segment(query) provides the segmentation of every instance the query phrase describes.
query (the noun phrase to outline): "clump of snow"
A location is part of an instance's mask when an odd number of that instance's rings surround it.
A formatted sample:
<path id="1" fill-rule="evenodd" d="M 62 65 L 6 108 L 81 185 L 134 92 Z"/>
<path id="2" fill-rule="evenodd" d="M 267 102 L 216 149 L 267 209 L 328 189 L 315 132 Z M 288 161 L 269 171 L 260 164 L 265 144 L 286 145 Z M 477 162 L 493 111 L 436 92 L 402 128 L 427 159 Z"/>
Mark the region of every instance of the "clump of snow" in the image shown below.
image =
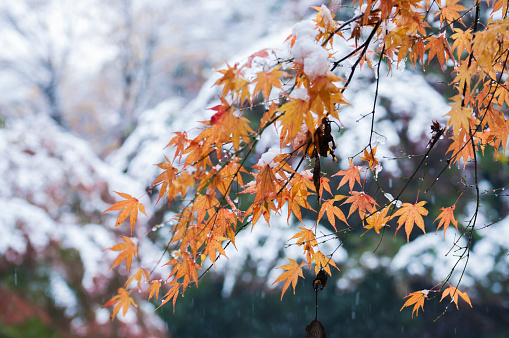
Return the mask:
<path id="1" fill-rule="evenodd" d="M 279 148 L 270 148 L 264 153 L 262 155 L 259 160 L 257 164 L 260 167 L 264 167 L 268 164 L 270 168 L 274 168 L 277 167 L 278 163 L 275 163 L 274 160 L 277 156 L 281 154 L 281 149 Z"/>
<path id="2" fill-rule="evenodd" d="M 292 30 L 292 33 L 295 38 L 295 42 L 291 50 L 291 54 L 295 62 L 303 66 L 303 72 L 312 80 L 316 79 L 317 77 L 326 75 L 330 66 L 328 59 L 328 52 L 321 46 L 315 42 L 318 31 L 315 28 L 314 22 L 310 20 L 306 20 L 295 25 Z"/>
<path id="3" fill-rule="evenodd" d="M 290 97 L 294 99 L 300 99 L 305 100 L 309 99 L 309 97 L 308 90 L 305 88 L 296 88 L 290 93 Z"/>
<path id="4" fill-rule="evenodd" d="M 334 22 L 330 11 L 328 7 L 324 4 L 322 4 L 321 7 L 321 15 L 323 19 L 324 25 L 324 26 L 328 29 L 334 26 Z"/>

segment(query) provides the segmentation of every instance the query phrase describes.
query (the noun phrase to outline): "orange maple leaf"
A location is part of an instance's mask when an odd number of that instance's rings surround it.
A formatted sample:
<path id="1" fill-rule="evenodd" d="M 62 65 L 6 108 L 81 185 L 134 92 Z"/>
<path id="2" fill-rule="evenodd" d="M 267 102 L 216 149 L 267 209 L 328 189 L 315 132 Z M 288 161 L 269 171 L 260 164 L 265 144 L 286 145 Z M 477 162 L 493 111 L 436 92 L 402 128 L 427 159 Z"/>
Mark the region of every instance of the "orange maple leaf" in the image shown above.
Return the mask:
<path id="1" fill-rule="evenodd" d="M 466 292 L 462 292 L 455 287 L 451 285 L 448 288 L 443 291 L 442 296 L 440 300 L 441 301 L 447 296 L 449 295 L 451 297 L 451 301 L 453 301 L 458 309 L 459 309 L 458 304 L 458 300 L 460 296 L 463 299 L 472 307 L 472 305 L 469 297 L 467 293 Z"/>
<path id="2" fill-rule="evenodd" d="M 382 210 L 374 213 L 366 218 L 367 225 L 363 227 L 369 230 L 370 229 L 374 229 L 377 234 L 380 234 L 380 229 L 386 226 L 388 222 L 392 219 L 392 216 L 387 216 L 387 212 L 389 211 L 390 207 L 389 205 Z"/>
<path id="3" fill-rule="evenodd" d="M 457 101 L 452 104 L 451 111 L 443 116 L 450 116 L 446 126 L 449 127 L 454 125 L 453 132 L 455 135 L 459 134 L 459 130 L 461 129 L 469 131 L 470 121 L 472 118 L 472 108 L 466 107 L 462 107 L 461 102 Z"/>
<path id="4" fill-rule="evenodd" d="M 350 217 L 352 213 L 356 210 L 358 210 L 359 216 L 363 220 L 366 211 L 371 212 L 373 207 L 377 205 L 376 201 L 373 198 L 362 191 L 361 192 L 355 191 L 350 192 L 351 196 L 342 204 L 352 203 L 350 208 L 348 217 Z"/>
<path id="5" fill-rule="evenodd" d="M 172 299 L 173 299 L 173 312 L 175 312 L 175 304 L 179 294 L 179 290 L 182 284 L 181 284 L 177 282 L 169 282 L 171 283 L 167 283 L 167 285 L 171 285 L 172 287 L 163 297 L 161 301 L 161 303 L 156 309 L 156 310 L 160 308 L 163 305 Z"/>
<path id="6" fill-rule="evenodd" d="M 426 216 L 429 212 L 422 206 L 428 202 L 422 201 L 415 204 L 407 203 L 403 203 L 401 207 L 393 216 L 394 218 L 399 216 L 398 222 L 398 226 L 396 230 L 396 233 L 404 223 L 405 225 L 405 231 L 407 235 L 407 241 L 409 241 L 409 236 L 415 223 L 425 234 L 424 221 L 422 215 Z"/>
<path id="7" fill-rule="evenodd" d="M 279 65 L 269 72 L 258 72 L 256 77 L 253 81 L 253 83 L 257 83 L 253 93 L 253 98 L 259 92 L 261 91 L 265 100 L 267 100 L 273 87 L 282 89 L 281 83 L 279 79 L 285 75 L 285 73 L 279 70 L 282 67 Z"/>
<path id="8" fill-rule="evenodd" d="M 222 97 L 220 96 L 221 104 L 209 109 L 217 111 L 211 118 L 210 121 L 202 122 L 207 125 L 211 125 L 211 128 L 205 129 L 200 135 L 202 139 L 207 139 L 208 142 L 215 143 L 222 145 L 222 144 L 232 142 L 235 149 L 239 149 L 240 142 L 241 138 L 248 145 L 250 141 L 249 134 L 254 132 L 249 125 L 250 121 L 246 118 L 241 116 L 237 116 L 234 114 L 236 107 L 231 105 Z"/>
<path id="9" fill-rule="evenodd" d="M 162 184 L 160 188 L 159 195 L 156 203 L 160 202 L 159 201 L 168 191 L 169 185 L 170 187 L 175 179 L 176 179 L 178 171 L 165 156 L 166 163 L 164 162 L 157 164 L 158 167 L 164 170 L 156 179 L 152 185 L 153 186 L 157 185 L 158 183 Z"/>
<path id="10" fill-rule="evenodd" d="M 335 223 L 335 217 L 346 223 L 348 226 L 348 223 L 344 214 L 339 207 L 334 206 L 333 203 L 342 199 L 346 196 L 338 195 L 332 199 L 326 200 L 322 203 L 317 220 L 318 222 L 323 216 L 326 212 L 327 218 L 337 232 L 337 229 Z"/>
<path id="11" fill-rule="evenodd" d="M 184 291 L 187 287 L 192 279 L 197 286 L 198 284 L 198 274 L 197 269 L 202 269 L 198 263 L 197 264 L 192 255 L 188 252 L 180 252 L 177 258 L 175 258 L 163 265 L 173 265 L 173 268 L 169 278 L 175 275 L 174 279 L 176 280 L 184 276 L 183 285 Z"/>
<path id="12" fill-rule="evenodd" d="M 224 75 L 213 84 L 216 85 L 224 85 L 221 96 L 223 97 L 229 92 L 237 92 L 245 86 L 247 85 L 247 81 L 243 77 L 241 73 L 242 67 L 238 69 L 238 64 L 235 64 L 233 68 L 227 64 L 227 69 L 217 71 Z"/>
<path id="13" fill-rule="evenodd" d="M 215 262 L 217 257 L 218 257 L 216 253 L 217 253 L 226 257 L 227 258 L 226 254 L 221 244 L 222 242 L 228 238 L 219 235 L 215 235 L 211 234 L 207 241 L 207 244 L 202 255 L 202 261 L 204 261 L 207 256 L 209 257 L 215 268 Z"/>
<path id="14" fill-rule="evenodd" d="M 295 234 L 290 240 L 298 238 L 296 244 L 300 246 L 304 244 L 308 244 L 312 246 L 316 246 L 318 245 L 313 231 L 309 229 L 302 227 L 298 227 L 301 231 Z"/>
<path id="15" fill-rule="evenodd" d="M 311 261 L 314 259 L 312 257 L 314 253 L 313 247 L 317 247 L 318 245 L 313 231 L 302 227 L 297 228 L 302 230 L 295 234 L 290 240 L 298 238 L 296 244 L 303 247 L 310 268 Z"/>
<path id="16" fill-rule="evenodd" d="M 450 0 L 446 2 L 448 4 L 445 6 L 443 6 L 439 12 L 437 12 L 436 16 L 440 15 L 440 19 L 441 23 L 445 22 L 447 23 L 451 23 L 456 20 L 459 19 L 457 22 L 459 22 L 464 25 L 461 19 L 460 18 L 460 14 L 457 12 L 468 10 L 467 8 L 456 3 L 460 0 Z"/>
<path id="17" fill-rule="evenodd" d="M 148 272 L 144 269 L 143 268 L 139 268 L 126 282 L 123 287 L 127 289 L 131 283 L 135 280 L 137 281 L 137 286 L 140 290 L 141 288 L 141 282 L 144 277 L 147 282 L 150 279 L 149 276 Z"/>
<path id="18" fill-rule="evenodd" d="M 455 40 L 454 41 L 452 46 L 452 50 L 456 50 L 457 52 L 458 58 L 458 60 L 465 49 L 469 54 L 471 51 L 471 47 L 473 36 L 470 30 L 464 30 L 457 28 L 452 28 L 455 33 L 451 35 L 451 39 Z"/>
<path id="19" fill-rule="evenodd" d="M 315 274 L 319 274 L 318 273 L 321 267 L 332 277 L 330 267 L 331 265 L 337 269 L 339 272 L 340 270 L 336 265 L 332 258 L 329 259 L 329 258 L 324 255 L 319 251 L 318 251 L 313 255 L 313 259 L 315 262 Z"/>
<path id="20" fill-rule="evenodd" d="M 283 272 L 276 280 L 272 285 L 286 280 L 285 284 L 284 284 L 282 292 L 281 301 L 283 297 L 285 292 L 292 283 L 293 290 L 295 295 L 295 289 L 299 276 L 304 278 L 302 270 L 302 266 L 304 265 L 304 262 L 299 265 L 293 259 L 287 258 L 290 262 L 290 264 L 284 265 L 277 268 L 279 268 L 288 271 Z"/>
<path id="21" fill-rule="evenodd" d="M 474 158 L 474 148 L 471 144 L 469 140 L 469 136 L 466 131 L 462 129 L 458 135 L 453 135 L 450 139 L 454 140 L 453 141 L 447 150 L 446 154 L 451 152 L 451 160 L 448 166 L 450 166 L 456 162 L 459 164 L 460 160 L 462 160 L 464 164 L 464 169 L 469 160 Z M 475 148 L 477 149 L 477 145 Z"/>
<path id="22" fill-rule="evenodd" d="M 137 247 L 130 238 L 126 236 L 121 236 L 125 243 L 119 243 L 106 250 L 121 251 L 109 269 L 110 270 L 119 264 L 126 259 L 126 268 L 129 273 L 133 257 L 137 255 Z"/>
<path id="23" fill-rule="evenodd" d="M 266 165 L 261 168 L 260 172 L 256 175 L 256 191 L 257 191 L 254 202 L 255 203 L 262 201 L 265 199 L 269 199 L 275 197 L 278 191 L 276 182 L 277 180 L 272 168 L 268 165 Z"/>
<path id="24" fill-rule="evenodd" d="M 444 226 L 444 237 L 450 223 L 452 223 L 456 228 L 458 231 L 458 225 L 457 227 L 458 221 L 454 218 L 454 214 L 453 212 L 455 208 L 455 205 L 452 206 L 447 208 L 441 207 L 443 208 L 439 209 L 443 211 L 440 214 L 434 221 L 435 222 L 440 219 L 436 232 L 437 232 L 442 225 Z"/>
<path id="25" fill-rule="evenodd" d="M 113 312 L 110 318 L 112 321 L 122 307 L 123 309 L 122 315 L 125 316 L 131 304 L 136 308 L 139 306 L 134 302 L 133 298 L 129 296 L 130 292 L 123 288 L 118 288 L 118 294 L 112 298 L 106 303 L 102 307 L 112 306 L 110 305 L 116 304 L 114 308 L 113 307 Z"/>
<path id="26" fill-rule="evenodd" d="M 139 203 L 138 199 L 135 198 L 130 195 L 125 193 L 115 192 L 122 197 L 126 199 L 126 200 L 118 202 L 114 204 L 109 208 L 102 213 L 103 214 L 109 211 L 113 211 L 123 209 L 119 214 L 116 222 L 115 227 L 118 227 L 130 214 L 131 234 L 132 236 L 132 231 L 138 215 L 138 210 L 140 211 L 148 217 L 145 212 L 143 204 Z"/>
<path id="27" fill-rule="evenodd" d="M 161 281 L 157 280 L 149 282 L 151 283 L 150 287 L 145 291 L 145 293 L 150 292 L 147 300 L 149 301 L 155 294 L 156 300 L 156 302 L 158 298 L 161 285 Z"/>
<path id="28" fill-rule="evenodd" d="M 286 103 L 277 110 L 285 112 L 279 121 L 282 127 L 280 136 L 281 138 L 280 143 L 282 148 L 294 141 L 304 121 L 309 131 L 313 133 L 315 129 L 313 118 L 310 109 L 310 105 L 309 101 L 300 99 L 292 99 L 291 101 Z"/>
<path id="29" fill-rule="evenodd" d="M 361 158 L 361 160 L 366 161 L 369 163 L 369 168 L 373 170 L 375 169 L 375 168 L 379 163 L 375 156 L 376 155 L 377 147 L 379 145 L 377 145 L 369 151 L 368 151 L 366 147 L 364 150 L 364 156 L 359 158 Z"/>
<path id="30" fill-rule="evenodd" d="M 361 184 L 360 179 L 360 172 L 364 172 L 361 168 L 354 166 L 353 161 L 349 158 L 350 168 L 347 170 L 342 170 L 331 176 L 343 176 L 337 188 L 338 189 L 342 186 L 348 182 L 350 190 L 351 191 L 352 191 L 356 181 L 360 184 L 359 185 Z"/>
<path id="31" fill-rule="evenodd" d="M 189 144 L 189 140 L 187 137 L 187 133 L 185 132 L 175 132 L 176 136 L 174 136 L 166 146 L 165 148 L 170 147 L 168 146 L 173 146 L 176 148 L 174 158 L 175 160 L 178 156 L 180 162 L 184 153 L 185 149 L 188 145 Z"/>
<path id="32" fill-rule="evenodd" d="M 437 37 L 431 36 L 426 39 L 428 43 L 424 49 L 429 50 L 428 55 L 428 64 L 436 56 L 443 70 L 444 62 L 445 64 L 446 54 L 450 58 L 452 58 L 452 51 L 446 39 L 442 34 Z"/>
<path id="33" fill-rule="evenodd" d="M 420 290 L 422 291 L 418 291 L 411 293 L 404 297 L 405 298 L 410 297 L 404 304 L 400 311 L 404 308 L 411 305 L 415 304 L 412 313 L 412 319 L 415 311 L 417 317 L 419 308 L 423 309 L 424 301 L 427 297 L 429 290 Z"/>

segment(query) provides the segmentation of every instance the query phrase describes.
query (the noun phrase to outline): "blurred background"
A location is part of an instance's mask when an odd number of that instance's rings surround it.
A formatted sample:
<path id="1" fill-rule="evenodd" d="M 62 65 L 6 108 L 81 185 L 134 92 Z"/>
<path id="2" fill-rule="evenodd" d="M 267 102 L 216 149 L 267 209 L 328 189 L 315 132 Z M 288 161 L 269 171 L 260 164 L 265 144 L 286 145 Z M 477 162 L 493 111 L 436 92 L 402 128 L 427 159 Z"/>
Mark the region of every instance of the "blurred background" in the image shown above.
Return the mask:
<path id="1" fill-rule="evenodd" d="M 129 232 L 127 227 L 114 228 L 116 215 L 100 215 L 116 198 L 113 190 L 141 196 L 157 176 L 157 164 L 172 152 L 165 148 L 175 131 L 190 130 L 209 118 L 218 93 L 213 87 L 218 69 L 238 61 L 263 48 L 273 48 L 281 58 L 289 55 L 283 43 L 295 22 L 315 16 L 309 5 L 322 5 L 323 1 L 287 0 L 230 1 L 224 0 L 22 0 L 0 3 L 0 237 L 0 337 L 304 337 L 306 325 L 315 317 L 315 294 L 311 286 L 312 270 L 298 283 L 295 297 L 289 290 L 280 301 L 281 285 L 271 286 L 281 271 L 274 268 L 286 263 L 285 256 L 299 258 L 303 251 L 294 245 L 283 249 L 298 225 L 292 218 L 288 226 L 285 216 L 275 217 L 269 232 L 262 222 L 238 235 L 237 248 L 227 251 L 228 257 L 177 302 L 176 309 L 141 301 L 144 295 L 135 295 L 140 307 L 110 322 L 111 309 L 102 308 L 127 278 L 126 270 L 108 270 L 116 255 L 106 250 Z M 469 292 L 474 308 L 459 300 L 460 312 L 452 305 L 440 320 L 433 322 L 445 309 L 448 303 L 433 297 L 415 319 L 409 308 L 399 312 L 406 293 L 430 288 L 446 278 L 457 259 L 452 244 L 458 235 L 455 228 L 435 234 L 432 222 L 440 212 L 439 207 L 452 205 L 469 182 L 472 168 L 467 164 L 465 172 L 447 166 L 447 140 L 442 140 L 430 157 L 422 180 L 413 181 L 400 200 L 413 200 L 420 185 L 431 188 L 420 196 L 432 204 L 426 226 L 428 236 L 414 232 L 408 245 L 404 234 L 392 235 L 393 228 L 383 237 L 357 229 L 333 256 L 339 268 L 318 296 L 318 316 L 330 337 L 452 337 L 505 337 L 509 335 L 509 224 L 505 219 L 477 233 L 465 272 L 461 261 L 450 282 L 462 281 L 460 290 Z M 399 191 L 421 159 L 412 155 L 425 153 L 432 120 L 444 121 L 451 80 L 439 69 L 423 73 L 400 64 L 381 80 L 375 124 L 376 140 L 383 168 L 379 178 L 389 191 Z M 322 163 L 322 170 L 331 174 L 348 167 L 347 157 L 359 151 L 355 146 L 368 143 L 371 118 L 363 118 L 372 111 L 376 77 L 366 66 L 344 94 L 352 106 L 341 110 L 341 131 L 336 134 L 340 163 Z M 508 212 L 508 198 L 501 188 L 508 184 L 509 162 L 503 153 L 494 163 L 488 149 L 481 163 L 482 208 L 478 220 L 479 228 L 497 220 Z M 140 220 L 134 230 L 139 236 L 157 225 L 161 226 L 139 245 L 139 265 L 157 265 L 169 236 L 169 224 L 179 205 L 158 204 L 156 194 L 143 201 L 149 217 Z M 455 211 L 461 230 L 474 212 L 473 191 L 466 189 Z M 335 19 L 346 20 L 355 13 L 346 0 Z M 323 244 L 329 254 L 340 244 L 338 238 Z M 272 144 L 261 141 L 255 150 L 262 155 Z M 349 43 L 337 42 L 338 54 L 345 54 Z M 324 220 L 320 226 L 324 233 L 333 228 Z M 346 65 L 337 74 L 349 72 Z M 313 223 L 313 214 L 303 216 Z M 439 184 L 432 184 L 439 175 Z"/>

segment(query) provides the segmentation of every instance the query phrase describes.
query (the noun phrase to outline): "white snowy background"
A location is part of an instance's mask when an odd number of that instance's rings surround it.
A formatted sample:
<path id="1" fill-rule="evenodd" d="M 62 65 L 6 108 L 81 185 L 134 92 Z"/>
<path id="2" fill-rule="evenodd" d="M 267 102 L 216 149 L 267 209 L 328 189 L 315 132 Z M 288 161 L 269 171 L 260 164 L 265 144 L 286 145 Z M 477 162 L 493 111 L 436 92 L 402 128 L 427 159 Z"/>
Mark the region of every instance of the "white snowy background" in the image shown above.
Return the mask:
<path id="1" fill-rule="evenodd" d="M 102 250 L 115 244 L 127 230 L 113 228 L 115 215 L 100 214 L 116 200 L 115 190 L 140 197 L 159 172 L 155 165 L 172 153 L 165 147 L 175 131 L 190 130 L 213 114 L 208 108 L 216 104 L 218 91 L 211 86 L 219 78 L 215 70 L 238 61 L 263 48 L 272 48 L 283 57 L 302 57 L 299 44 L 290 52 L 284 41 L 295 23 L 311 17 L 310 5 L 321 5 L 320 1 L 285 1 L 261 0 L 251 7 L 244 1 L 205 0 L 187 1 L 46 1 L 25 0 L 0 3 L 0 154 L 0 257 L 1 271 L 12 271 L 29 259 L 42 260 L 49 271 L 49 296 L 72 322 L 71 332 L 87 334 L 86 322 L 91 320 L 108 326 L 109 311 L 101 308 L 120 284 L 109 267 L 116 255 Z M 399 175 L 398 162 L 386 159 L 397 156 L 391 150 L 401 142 L 401 133 L 415 143 L 428 134 L 431 120 L 442 121 L 449 108 L 442 95 L 430 86 L 421 73 L 393 67 L 391 75 L 381 79 L 375 125 L 379 155 L 384 170 Z M 444 241 L 442 232 L 431 232 L 402 247 L 393 258 L 370 253 L 371 247 L 360 257 L 352 257 L 342 248 L 333 256 L 344 272 L 336 284 L 338 288 L 349 289 L 370 269 L 383 266 L 396 276 L 430 275 L 439 282 L 447 275 L 456 258 L 448 252 L 457 234 L 451 226 Z M 217 271 L 225 275 L 222 295 L 228 297 L 240 276 L 248 253 L 256 263 L 256 277 L 266 279 L 268 288 L 279 274 L 273 267 L 286 263 L 277 252 L 295 232 L 283 216 L 275 218 L 269 230 L 261 221 L 252 232 L 244 231 L 237 237 L 237 251 L 229 246 L 227 253 L 229 259 L 218 262 Z M 494 293 L 507 292 L 509 273 L 509 232 L 509 224 L 504 220 L 481 232 L 471 255 L 461 284 L 475 294 L 475 286 L 490 288 Z M 348 167 L 346 159 L 359 151 L 358 145 L 368 143 L 371 118 L 361 118 L 371 112 L 376 84 L 373 73 L 365 66 L 344 94 L 350 105 L 340 112 L 343 133 L 337 140 L 341 169 Z M 93 298 L 92 315 L 83 315 L 77 291 L 71 287 L 69 271 L 58 255 L 57 248 L 77 250 L 82 267 L 81 292 Z M 166 330 L 149 303 L 135 314 L 131 311 L 121 321 L 130 326 L 129 332 L 144 335 L 135 316 L 142 316 L 143 325 L 156 335 Z M 156 262 L 164 249 L 164 238 L 160 241 L 145 241 L 140 249 L 141 265 Z M 404 131 L 401 124 L 393 123 L 381 99 L 390 102 L 391 114 L 408 117 L 408 130 Z M 272 135 L 261 140 L 257 149 L 260 153 L 280 143 Z M 308 60 L 308 72 L 319 72 L 323 57 L 317 53 L 315 63 Z M 338 41 L 335 47 L 339 55 L 346 55 L 350 48 L 347 43 Z M 300 258 L 301 248 L 292 245 L 284 254 L 289 257 Z M 321 249 L 331 253 L 340 241 L 331 239 Z M 144 202 L 149 218 L 157 210 L 148 198 Z M 149 230 L 143 221 L 138 223 L 136 234 Z M 308 23 L 298 25 L 297 32 L 305 36 Z M 59 112 L 64 122 L 59 126 L 51 116 Z M 491 222 L 481 209 L 479 224 Z M 346 66 L 338 70 L 339 76 L 350 72 Z M 55 90 L 54 101 L 47 90 Z M 451 281 L 458 281 L 459 274 L 455 273 Z M 469 215 L 458 215 L 462 221 Z M 382 66 L 381 74 L 388 73 Z"/>

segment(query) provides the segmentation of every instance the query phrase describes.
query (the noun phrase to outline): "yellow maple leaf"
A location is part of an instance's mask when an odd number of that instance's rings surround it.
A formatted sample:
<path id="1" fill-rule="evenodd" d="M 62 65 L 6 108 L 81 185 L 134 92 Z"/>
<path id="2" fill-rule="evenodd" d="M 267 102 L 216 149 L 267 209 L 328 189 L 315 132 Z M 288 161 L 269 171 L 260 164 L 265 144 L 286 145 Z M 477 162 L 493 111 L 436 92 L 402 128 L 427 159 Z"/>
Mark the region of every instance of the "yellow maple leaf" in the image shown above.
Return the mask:
<path id="1" fill-rule="evenodd" d="M 293 259 L 287 258 L 291 263 L 279 267 L 277 267 L 286 271 L 281 274 L 272 285 L 273 285 L 279 282 L 285 281 L 282 292 L 281 301 L 285 292 L 291 284 L 293 288 L 295 295 L 295 289 L 299 276 L 304 278 L 302 270 L 304 263 L 298 264 Z"/>
<path id="2" fill-rule="evenodd" d="M 380 234 L 380 229 L 386 226 L 388 222 L 392 219 L 392 216 L 387 216 L 387 212 L 389 211 L 390 207 L 389 205 L 382 210 L 376 212 L 367 217 L 366 220 L 367 225 L 363 227 L 369 230 L 370 229 L 374 229 L 377 234 Z"/>
<path id="3" fill-rule="evenodd" d="M 144 269 L 143 268 L 139 268 L 126 282 L 123 287 L 127 289 L 131 283 L 135 280 L 137 281 L 137 286 L 140 290 L 141 288 L 141 282 L 144 277 L 147 282 L 149 280 L 149 276 L 148 272 Z"/>
<path id="4" fill-rule="evenodd" d="M 155 294 L 156 302 L 158 299 L 159 293 L 161 285 L 161 281 L 157 280 L 149 282 L 151 283 L 150 287 L 145 291 L 145 293 L 150 292 L 147 300 L 149 301 Z"/>
<path id="5" fill-rule="evenodd" d="M 124 317 L 131 305 L 138 309 L 138 306 L 130 296 L 130 292 L 123 288 L 118 288 L 118 294 L 112 298 L 106 303 L 102 306 L 103 308 L 109 306 L 116 304 L 110 318 L 112 321 L 122 307 L 123 311 L 122 313 Z"/>
<path id="6" fill-rule="evenodd" d="M 448 0 L 446 1 L 447 5 L 443 6 L 439 12 L 437 12 L 436 16 L 440 15 L 440 19 L 441 23 L 451 23 L 457 20 L 461 23 L 463 24 L 462 20 L 460 19 L 461 15 L 457 12 L 468 10 L 467 8 L 456 3 L 460 0 Z"/>
<path id="7" fill-rule="evenodd" d="M 409 236 L 415 223 L 425 234 L 424 221 L 422 215 L 426 216 L 429 212 L 422 206 L 428 202 L 422 201 L 415 204 L 407 203 L 403 203 L 400 209 L 396 211 L 392 218 L 399 217 L 398 222 L 398 226 L 396 230 L 396 233 L 404 223 L 405 225 L 405 231 L 407 235 L 407 241 L 409 241 Z"/>
<path id="8" fill-rule="evenodd" d="M 364 156 L 360 157 L 362 159 L 360 160 L 367 161 L 369 164 L 369 168 L 373 170 L 375 170 L 375 168 L 379 163 L 375 156 L 377 151 L 377 146 L 379 145 L 377 145 L 369 151 L 368 151 L 366 147 L 364 150 Z"/>
<path id="9" fill-rule="evenodd" d="M 472 307 L 472 305 L 469 297 L 467 293 L 466 292 L 462 292 L 455 287 L 451 285 L 448 288 L 443 291 L 442 296 L 440 300 L 441 302 L 446 296 L 450 296 L 452 301 L 454 302 L 458 310 L 458 300 L 460 297 L 464 300 Z"/>
<path id="10" fill-rule="evenodd" d="M 162 298 L 161 303 L 156 309 L 156 310 L 172 299 L 173 299 L 173 312 L 175 312 L 175 307 L 176 299 L 178 298 L 180 287 L 183 285 L 177 282 L 171 282 L 165 284 L 173 286 L 168 291 Z"/>
<path id="11" fill-rule="evenodd" d="M 418 291 L 411 293 L 404 297 L 405 298 L 411 297 L 404 303 L 404 304 L 400 311 L 404 308 L 411 305 L 415 304 L 412 313 L 412 319 L 413 317 L 414 312 L 416 312 L 416 316 L 418 316 L 418 312 L 419 308 L 423 309 L 424 301 L 427 297 L 429 290 L 420 290 L 422 291 Z"/>
<path id="12" fill-rule="evenodd" d="M 121 243 L 117 244 L 112 247 L 107 249 L 108 250 L 117 251 L 121 251 L 109 269 L 110 270 L 119 264 L 126 259 L 126 268 L 129 273 L 133 257 L 137 255 L 137 247 L 129 237 L 121 236 L 125 243 Z"/>
<path id="13" fill-rule="evenodd" d="M 285 73 L 279 70 L 282 67 L 279 65 L 269 72 L 264 72 L 264 71 L 256 73 L 256 77 L 253 81 L 253 83 L 257 83 L 253 93 L 253 97 L 259 92 L 261 91 L 263 96 L 265 100 L 268 100 L 271 91 L 273 87 L 281 89 L 283 88 L 279 79 L 285 75 Z"/>
<path id="14" fill-rule="evenodd" d="M 319 270 L 322 268 L 332 277 L 330 267 L 331 266 L 335 267 L 339 272 L 340 270 L 336 265 L 333 259 L 329 258 L 324 255 L 319 251 L 318 251 L 313 255 L 313 259 L 315 262 L 315 274 L 318 274 Z"/>
<path id="15" fill-rule="evenodd" d="M 300 99 L 292 99 L 291 101 L 286 103 L 279 108 L 278 111 L 284 111 L 283 116 L 279 119 L 281 126 L 281 149 L 289 143 L 293 143 L 304 121 L 308 129 L 312 133 L 314 133 L 315 127 L 312 114 L 311 114 L 309 101 Z"/>

